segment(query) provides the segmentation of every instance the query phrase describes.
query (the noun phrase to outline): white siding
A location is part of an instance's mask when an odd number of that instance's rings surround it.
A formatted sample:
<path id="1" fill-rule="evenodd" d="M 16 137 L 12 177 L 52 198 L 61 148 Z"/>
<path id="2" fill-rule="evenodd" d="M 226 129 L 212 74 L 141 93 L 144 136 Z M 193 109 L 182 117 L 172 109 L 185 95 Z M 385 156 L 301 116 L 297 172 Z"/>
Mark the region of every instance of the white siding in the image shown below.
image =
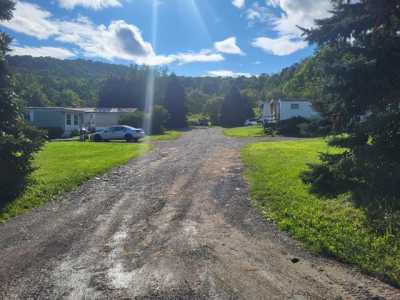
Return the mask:
<path id="1" fill-rule="evenodd" d="M 290 118 L 297 117 L 311 118 L 319 116 L 318 112 L 315 111 L 312 106 L 311 102 L 303 101 L 279 101 L 280 105 L 280 120 L 285 120 Z"/>

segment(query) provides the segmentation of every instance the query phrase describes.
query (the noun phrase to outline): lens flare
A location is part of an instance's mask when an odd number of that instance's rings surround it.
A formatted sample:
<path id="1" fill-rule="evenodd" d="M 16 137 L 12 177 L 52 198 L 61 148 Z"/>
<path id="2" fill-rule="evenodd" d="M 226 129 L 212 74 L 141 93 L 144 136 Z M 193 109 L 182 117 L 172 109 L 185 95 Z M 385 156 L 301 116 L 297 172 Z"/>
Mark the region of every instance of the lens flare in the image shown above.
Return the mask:
<path id="1" fill-rule="evenodd" d="M 147 134 L 152 134 L 152 128 L 151 123 L 152 125 L 153 112 L 154 102 L 155 80 L 155 72 L 153 67 L 149 67 L 147 71 L 147 78 L 146 87 L 145 102 L 144 111 L 146 115 L 143 121 L 143 128 Z M 152 21 L 151 19 L 152 25 L 151 24 L 152 31 L 152 45 L 155 52 L 156 52 L 157 42 L 158 15 L 159 0 L 153 0 L 152 3 Z"/>

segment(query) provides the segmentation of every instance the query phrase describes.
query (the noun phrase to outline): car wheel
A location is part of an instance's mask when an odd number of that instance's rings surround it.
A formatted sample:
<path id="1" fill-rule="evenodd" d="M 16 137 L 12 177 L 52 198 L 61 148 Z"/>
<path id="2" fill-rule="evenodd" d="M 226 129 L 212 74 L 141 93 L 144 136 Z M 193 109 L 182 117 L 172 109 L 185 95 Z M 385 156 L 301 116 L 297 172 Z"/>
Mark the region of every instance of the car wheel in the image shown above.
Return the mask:
<path id="1" fill-rule="evenodd" d="M 128 134 L 126 135 L 125 136 L 125 140 L 128 142 L 132 142 L 134 139 L 132 135 Z"/>
<path id="2" fill-rule="evenodd" d="M 102 141 L 102 138 L 100 134 L 96 134 L 94 137 L 94 141 L 97 142 Z"/>

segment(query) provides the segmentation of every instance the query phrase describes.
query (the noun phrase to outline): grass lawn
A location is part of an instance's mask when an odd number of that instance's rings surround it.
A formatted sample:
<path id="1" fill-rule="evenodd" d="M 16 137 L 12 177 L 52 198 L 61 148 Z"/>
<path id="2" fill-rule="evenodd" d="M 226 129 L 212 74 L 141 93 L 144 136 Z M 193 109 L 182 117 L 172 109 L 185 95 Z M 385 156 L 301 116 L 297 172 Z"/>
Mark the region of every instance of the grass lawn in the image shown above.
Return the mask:
<path id="1" fill-rule="evenodd" d="M 225 128 L 223 133 L 227 136 L 236 137 L 256 137 L 265 136 L 263 127 L 260 125 L 255 125 L 251 126 L 247 126 L 232 128 Z"/>
<path id="2" fill-rule="evenodd" d="M 178 131 L 170 130 L 168 131 L 167 131 L 163 134 L 157 135 L 153 135 L 149 136 L 144 139 L 146 141 L 161 141 L 166 140 L 177 139 L 181 137 L 182 133 L 183 132 Z"/>
<path id="3" fill-rule="evenodd" d="M 90 142 L 83 143 L 78 142 L 49 142 L 44 146 L 43 150 L 36 154 L 34 165 L 38 168 L 31 174 L 32 182 L 23 195 L 0 209 L 0 222 L 24 212 L 34 207 L 41 206 L 58 193 L 68 191 L 90 178 L 109 169 L 114 166 L 122 164 L 129 160 L 137 157 L 151 149 L 150 145 L 141 143 L 137 144 L 122 142 L 94 143 Z"/>
<path id="4" fill-rule="evenodd" d="M 321 199 L 309 193 L 308 186 L 303 183 L 299 177 L 300 173 L 307 168 L 306 164 L 318 161 L 318 152 L 331 151 L 338 151 L 332 148 L 330 150 L 322 139 L 308 139 L 310 140 L 261 142 L 245 146 L 242 150 L 241 157 L 247 167 L 245 176 L 250 185 L 253 200 L 256 206 L 265 218 L 276 222 L 280 229 L 288 231 L 297 239 L 303 241 L 308 248 L 329 256 L 334 256 L 344 261 L 356 264 L 366 271 L 381 275 L 396 285 L 400 285 L 400 237 L 389 233 L 379 234 L 367 225 L 367 220 L 363 211 L 352 206 L 350 202 L 346 201 L 346 196 L 330 199 Z"/>

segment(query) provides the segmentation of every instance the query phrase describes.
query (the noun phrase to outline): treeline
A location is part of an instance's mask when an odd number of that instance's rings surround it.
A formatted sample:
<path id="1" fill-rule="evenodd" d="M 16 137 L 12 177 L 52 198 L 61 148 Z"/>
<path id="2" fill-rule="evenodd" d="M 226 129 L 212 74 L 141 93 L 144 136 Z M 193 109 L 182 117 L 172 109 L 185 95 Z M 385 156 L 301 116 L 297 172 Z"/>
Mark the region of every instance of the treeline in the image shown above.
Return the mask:
<path id="1" fill-rule="evenodd" d="M 164 105 L 165 96 L 171 75 L 168 70 L 135 65 L 127 66 L 109 64 L 84 60 L 60 60 L 52 58 L 35 58 L 28 56 L 9 56 L 8 62 L 15 78 L 15 89 L 24 105 L 29 106 L 109 107 L 134 107 L 144 110 L 147 96 L 149 92 L 154 93 L 155 105 Z M 294 79 L 310 72 L 310 59 L 288 68 L 277 74 L 271 75 L 263 74 L 259 76 L 234 78 L 196 77 L 177 77 L 185 92 L 185 105 L 188 115 L 202 115 L 209 119 L 213 124 L 220 124 L 222 108 L 225 96 L 233 93 L 232 87 L 239 91 L 241 100 L 247 111 L 246 118 L 253 114 L 247 109 L 247 105 L 256 111 L 259 102 L 273 97 L 286 96 L 309 96 L 313 93 L 305 91 L 302 87 L 302 80 Z M 240 112 L 238 111 L 240 122 L 234 122 L 239 123 L 243 121 Z"/>

